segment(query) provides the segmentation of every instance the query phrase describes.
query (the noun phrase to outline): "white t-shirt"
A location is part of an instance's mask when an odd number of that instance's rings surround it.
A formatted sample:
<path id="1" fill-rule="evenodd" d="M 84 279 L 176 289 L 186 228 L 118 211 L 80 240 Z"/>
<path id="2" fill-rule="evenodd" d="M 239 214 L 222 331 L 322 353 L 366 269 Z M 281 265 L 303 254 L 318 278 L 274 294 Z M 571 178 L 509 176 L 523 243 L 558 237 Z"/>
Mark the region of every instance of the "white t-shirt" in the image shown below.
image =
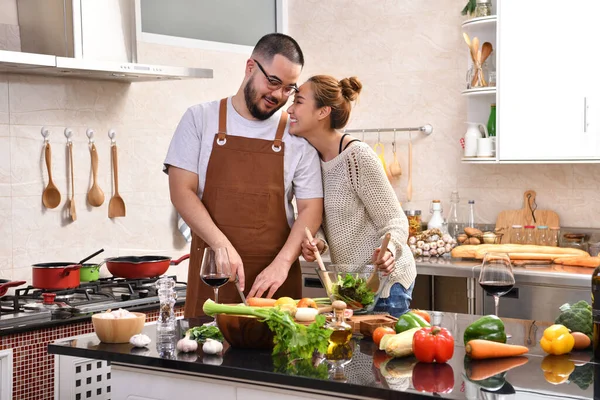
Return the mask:
<path id="1" fill-rule="evenodd" d="M 164 163 L 166 168 L 171 165 L 197 174 L 199 179 L 198 196 L 202 198 L 206 180 L 206 173 L 215 135 L 218 131 L 219 107 L 220 100 L 191 106 L 183 116 L 174 134 Z M 282 139 L 285 144 L 284 163 L 284 180 L 286 213 L 290 227 L 294 221 L 294 210 L 291 202 L 293 197 L 300 199 L 323 198 L 323 192 L 320 161 L 316 151 L 305 139 L 288 134 L 289 122 Z M 277 128 L 281 115 L 281 111 L 277 112 L 267 120 L 261 121 L 248 120 L 240 115 L 233 106 L 230 97 L 227 102 L 227 135 L 240 136 L 259 139 L 274 140 Z"/>

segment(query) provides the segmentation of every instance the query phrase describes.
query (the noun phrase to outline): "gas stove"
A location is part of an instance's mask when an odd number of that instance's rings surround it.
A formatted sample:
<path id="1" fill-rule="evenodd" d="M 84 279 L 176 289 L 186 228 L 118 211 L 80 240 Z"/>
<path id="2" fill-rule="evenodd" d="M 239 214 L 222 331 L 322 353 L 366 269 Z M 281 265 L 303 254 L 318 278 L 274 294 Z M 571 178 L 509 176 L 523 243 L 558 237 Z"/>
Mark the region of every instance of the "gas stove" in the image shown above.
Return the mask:
<path id="1" fill-rule="evenodd" d="M 119 308 L 127 308 L 155 303 L 159 303 L 155 282 L 162 277 L 139 279 L 127 279 L 110 277 L 91 282 L 81 283 L 78 288 L 63 290 L 47 290 L 37 289 L 31 286 L 16 289 L 14 295 L 7 295 L 0 298 L 0 330 L 18 326 L 23 323 L 40 322 L 59 319 L 67 319 L 73 316 Z M 176 282 L 175 289 L 178 299 L 181 300 L 185 298 L 186 288 L 186 282 L 178 282 L 175 276 L 167 276 Z"/>

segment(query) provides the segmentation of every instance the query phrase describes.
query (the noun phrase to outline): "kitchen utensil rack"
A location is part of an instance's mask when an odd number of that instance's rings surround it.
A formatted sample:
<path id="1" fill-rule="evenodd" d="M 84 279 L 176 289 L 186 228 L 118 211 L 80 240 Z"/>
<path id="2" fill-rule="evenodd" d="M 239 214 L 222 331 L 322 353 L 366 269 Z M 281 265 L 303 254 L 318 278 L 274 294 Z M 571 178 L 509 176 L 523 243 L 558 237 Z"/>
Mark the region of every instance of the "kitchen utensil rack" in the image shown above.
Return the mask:
<path id="1" fill-rule="evenodd" d="M 420 132 L 426 135 L 432 134 L 433 128 L 431 124 L 427 124 L 420 127 L 396 128 L 382 128 L 360 129 L 344 129 L 343 132 L 346 133 L 372 133 L 395 132 Z"/>

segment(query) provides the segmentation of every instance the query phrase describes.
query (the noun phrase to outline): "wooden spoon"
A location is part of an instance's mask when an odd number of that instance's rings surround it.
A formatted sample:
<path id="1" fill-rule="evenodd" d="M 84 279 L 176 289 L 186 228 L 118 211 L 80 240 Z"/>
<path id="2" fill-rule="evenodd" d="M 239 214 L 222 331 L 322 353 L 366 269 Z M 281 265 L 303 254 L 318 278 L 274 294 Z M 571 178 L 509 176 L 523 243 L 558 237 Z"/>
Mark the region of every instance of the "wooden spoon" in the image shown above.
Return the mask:
<path id="1" fill-rule="evenodd" d="M 75 221 L 77 218 L 76 213 L 76 209 L 74 199 L 74 178 L 73 159 L 72 142 L 70 142 L 68 146 L 69 148 L 69 160 L 70 166 L 71 188 L 71 193 L 70 206 L 69 208 L 72 221 Z"/>
<path id="2" fill-rule="evenodd" d="M 474 37 L 471 44 L 472 45 L 471 48 L 472 56 L 475 61 L 477 60 L 476 56 L 479 49 L 479 43 L 480 45 L 479 39 L 478 37 Z"/>
<path id="3" fill-rule="evenodd" d="M 91 155 L 93 180 L 92 186 L 88 192 L 87 199 L 89 204 L 94 207 L 98 207 L 102 205 L 105 199 L 105 196 L 103 192 L 100 188 L 97 183 L 98 159 L 97 151 L 95 146 L 96 145 L 92 143 L 90 151 Z"/>
<path id="4" fill-rule="evenodd" d="M 468 35 L 468 34 L 463 32 L 463 36 L 467 45 L 468 45 L 470 54 L 473 61 L 475 61 L 475 59 L 472 48 L 472 43 Z"/>
<path id="5" fill-rule="evenodd" d="M 378 290 L 380 283 L 379 278 L 379 274 L 375 270 L 370 276 L 366 284 L 368 288 L 370 288 L 374 293 Z M 380 261 L 385 253 L 387 248 L 388 248 L 389 242 L 391 238 L 391 233 L 386 233 L 383 240 L 381 245 L 379 255 L 378 253 L 377 261 Z"/>
<path id="6" fill-rule="evenodd" d="M 491 43 L 489 42 L 484 42 L 482 46 L 481 59 L 481 63 L 483 64 L 489 56 L 493 50 L 493 47 Z"/>
<path id="7" fill-rule="evenodd" d="M 319 251 L 315 251 L 314 254 L 320 269 L 323 272 L 324 282 L 323 282 L 328 295 L 332 294 L 332 283 L 323 262 Z M 313 237 L 308 227 L 305 227 L 305 232 L 306 236 L 311 243 L 313 241 Z"/>
<path id="8" fill-rule="evenodd" d="M 47 143 L 45 149 L 45 159 L 48 173 L 49 181 L 47 186 L 43 192 L 42 197 L 43 204 L 46 208 L 53 209 L 59 205 L 61 201 L 61 195 L 53 181 L 52 175 L 51 164 L 51 147 L 49 143 Z"/>
<path id="9" fill-rule="evenodd" d="M 389 171 L 390 175 L 394 178 L 399 178 L 402 174 L 402 169 L 399 162 L 398 163 L 396 151 L 394 145 L 393 157 L 393 161 L 389 167 Z"/>
<path id="10" fill-rule="evenodd" d="M 109 204 L 108 214 L 109 218 L 122 217 L 126 216 L 126 211 L 124 201 L 121 197 L 118 192 L 118 170 L 117 149 L 117 145 L 113 144 L 111 147 L 112 155 L 112 160 L 114 179 L 114 193 L 112 198 L 110 199 Z"/>
<path id="11" fill-rule="evenodd" d="M 412 185 L 412 141 L 410 138 L 408 146 L 408 167 L 409 171 L 408 174 L 407 195 L 407 199 L 409 203 L 412 199 L 412 194 L 413 190 Z"/>

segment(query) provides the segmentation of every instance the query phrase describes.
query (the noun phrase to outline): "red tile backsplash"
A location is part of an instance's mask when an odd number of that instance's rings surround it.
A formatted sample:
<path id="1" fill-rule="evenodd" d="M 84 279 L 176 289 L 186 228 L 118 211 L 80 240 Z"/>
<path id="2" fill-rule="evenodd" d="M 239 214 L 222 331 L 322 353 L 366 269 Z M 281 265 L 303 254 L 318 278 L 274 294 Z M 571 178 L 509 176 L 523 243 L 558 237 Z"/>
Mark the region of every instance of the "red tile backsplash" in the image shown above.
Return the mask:
<path id="1" fill-rule="evenodd" d="M 0 336 L 0 350 L 13 349 L 13 400 L 54 400 L 54 356 L 47 353 L 47 344 L 59 339 L 93 332 L 93 327 L 91 321 L 78 323 L 5 336 Z M 158 311 L 146 312 L 146 322 L 157 321 Z M 183 316 L 183 305 L 175 309 L 177 317 Z"/>

